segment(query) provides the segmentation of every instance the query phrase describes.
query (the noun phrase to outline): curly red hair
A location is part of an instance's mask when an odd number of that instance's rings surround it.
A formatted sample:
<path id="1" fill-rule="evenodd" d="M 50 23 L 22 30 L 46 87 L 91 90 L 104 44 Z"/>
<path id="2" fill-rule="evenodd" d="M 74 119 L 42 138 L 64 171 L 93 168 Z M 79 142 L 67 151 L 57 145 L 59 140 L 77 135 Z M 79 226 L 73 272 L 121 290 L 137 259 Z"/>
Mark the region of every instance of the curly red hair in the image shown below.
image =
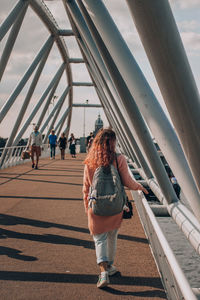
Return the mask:
<path id="1" fill-rule="evenodd" d="M 84 164 L 86 164 L 91 168 L 95 169 L 100 166 L 107 166 L 111 164 L 114 161 L 115 157 L 115 147 L 116 137 L 115 132 L 111 129 L 100 129 L 97 134 L 93 141 L 92 145 L 86 158 L 84 162 Z"/>

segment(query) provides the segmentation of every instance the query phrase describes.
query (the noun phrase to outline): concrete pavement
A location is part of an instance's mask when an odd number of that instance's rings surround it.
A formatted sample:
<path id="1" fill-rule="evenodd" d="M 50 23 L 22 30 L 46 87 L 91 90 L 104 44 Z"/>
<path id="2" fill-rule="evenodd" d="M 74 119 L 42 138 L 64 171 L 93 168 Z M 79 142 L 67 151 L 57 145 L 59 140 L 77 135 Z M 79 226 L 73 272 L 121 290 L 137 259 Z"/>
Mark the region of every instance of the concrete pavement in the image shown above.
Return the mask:
<path id="1" fill-rule="evenodd" d="M 0 201 L 1 205 L 0 220 L 0 300 L 62 300 L 66 299 L 73 300 L 83 300 L 142 299 L 166 299 L 166 295 L 161 282 L 159 274 L 137 213 L 134 207 L 134 217 L 130 220 L 124 220 L 119 235 L 115 266 L 121 271 L 111 278 L 111 285 L 103 290 L 96 289 L 99 270 L 96 261 L 93 241 L 87 227 L 87 218 L 84 211 L 82 196 L 83 164 L 84 154 L 79 154 L 75 160 L 67 154 L 67 159 L 61 161 L 58 155 L 54 161 L 47 158 L 40 160 L 39 170 L 32 170 L 30 160 L 25 164 L 6 169 L 0 171 Z"/>

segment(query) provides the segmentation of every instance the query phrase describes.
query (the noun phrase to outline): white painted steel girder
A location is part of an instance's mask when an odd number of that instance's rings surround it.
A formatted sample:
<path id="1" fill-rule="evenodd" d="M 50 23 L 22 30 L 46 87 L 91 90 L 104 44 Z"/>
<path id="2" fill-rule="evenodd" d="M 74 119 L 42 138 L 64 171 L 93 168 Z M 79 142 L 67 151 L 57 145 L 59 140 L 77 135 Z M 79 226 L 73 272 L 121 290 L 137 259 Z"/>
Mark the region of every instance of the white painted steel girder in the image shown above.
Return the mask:
<path id="1" fill-rule="evenodd" d="M 171 10 L 168 0 L 155 0 L 152 5 L 149 1 L 143 0 L 139 1 L 135 0 L 127 0 L 130 9 L 139 34 L 159 86 L 172 121 L 175 127 L 194 177 L 197 185 L 200 191 L 200 129 L 200 96 L 182 43 L 180 35 Z M 198 205 L 196 202 L 189 198 L 189 200 L 194 208 Z M 174 163 L 171 167 L 175 174 L 178 172 Z M 185 164 L 182 169 L 179 173 L 185 172 Z"/>
<path id="2" fill-rule="evenodd" d="M 124 41 L 115 24 L 111 18 L 106 8 L 101 0 L 84 0 L 88 12 L 104 42 L 116 65 L 127 85 L 146 121 L 160 147 L 170 166 L 173 166 L 175 175 L 183 190 L 185 195 L 189 199 L 192 193 L 193 197 L 193 203 L 190 202 L 194 213 L 200 221 L 200 196 L 188 165 L 178 139 L 172 127 L 150 87 L 135 60 L 132 54 Z"/>

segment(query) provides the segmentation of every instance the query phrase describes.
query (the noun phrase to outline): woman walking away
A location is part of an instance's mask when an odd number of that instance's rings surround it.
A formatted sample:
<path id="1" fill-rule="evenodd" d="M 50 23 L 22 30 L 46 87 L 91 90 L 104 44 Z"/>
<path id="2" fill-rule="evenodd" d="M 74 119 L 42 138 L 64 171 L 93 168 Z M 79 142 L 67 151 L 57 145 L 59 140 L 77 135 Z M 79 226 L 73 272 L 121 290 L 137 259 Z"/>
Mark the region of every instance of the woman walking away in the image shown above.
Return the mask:
<path id="1" fill-rule="evenodd" d="M 60 139 L 59 137 L 59 146 L 61 153 L 61 160 L 64 160 L 65 158 L 66 141 L 65 133 L 63 132 L 61 135 Z"/>
<path id="2" fill-rule="evenodd" d="M 88 225 L 90 232 L 93 237 L 95 245 L 97 263 L 100 268 L 100 275 L 97 284 L 97 288 L 103 288 L 109 284 L 109 276 L 113 275 L 117 272 L 117 268 L 113 264 L 116 251 L 117 236 L 122 220 L 123 210 L 119 213 L 109 216 L 95 214 L 90 206 L 89 197 L 90 188 L 92 184 L 93 176 L 97 168 L 101 166 L 108 167 L 112 164 L 118 171 L 121 178 L 122 184 L 132 190 L 140 190 L 146 193 L 149 193 L 142 185 L 133 180 L 129 173 L 127 163 L 125 158 L 122 154 L 117 155 L 115 151 L 116 141 L 116 136 L 114 131 L 110 129 L 101 129 L 97 134 L 93 142 L 90 150 L 84 162 L 85 166 L 84 171 L 83 192 L 85 211 L 88 217 Z"/>
<path id="3" fill-rule="evenodd" d="M 68 141 L 70 145 L 69 144 L 70 153 L 72 156 L 72 158 L 76 158 L 76 140 L 73 133 L 72 132 L 71 136 Z"/>

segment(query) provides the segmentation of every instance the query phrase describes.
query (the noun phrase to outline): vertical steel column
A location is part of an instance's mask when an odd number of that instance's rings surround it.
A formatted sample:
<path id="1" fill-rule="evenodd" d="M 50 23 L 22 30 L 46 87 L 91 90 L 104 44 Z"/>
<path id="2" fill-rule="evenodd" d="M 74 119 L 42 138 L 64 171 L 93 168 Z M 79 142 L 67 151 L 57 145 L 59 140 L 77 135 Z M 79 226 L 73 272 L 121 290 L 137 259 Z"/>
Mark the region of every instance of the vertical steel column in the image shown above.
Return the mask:
<path id="1" fill-rule="evenodd" d="M 193 197 L 194 201 L 193 202 L 192 208 L 197 217 L 200 219 L 199 194 L 191 173 L 183 152 L 180 145 L 177 137 L 172 127 L 147 82 L 123 39 L 101 0 L 83 0 L 87 5 L 88 11 L 98 31 L 101 35 L 107 48 L 111 54 L 114 61 L 118 69 L 126 82 L 127 86 L 137 102 L 138 106 L 143 114 L 144 117 L 165 156 L 178 180 L 187 198 Z"/>
<path id="2" fill-rule="evenodd" d="M 23 77 L 20 81 L 12 94 L 3 107 L 0 112 L 0 124 L 11 107 L 21 91 L 24 87 L 30 77 L 34 71 L 44 54 L 51 46 L 52 40 L 51 35 L 39 52 L 30 66 L 26 72 Z"/>
<path id="3" fill-rule="evenodd" d="M 0 41 L 1 41 L 8 31 L 20 13 L 23 9 L 27 1 L 29 4 L 29 0 L 25 1 L 19 0 L 15 7 L 13 9 L 10 13 L 6 19 L 2 24 L 0 28 Z"/>
<path id="4" fill-rule="evenodd" d="M 171 203 L 178 200 L 167 175 L 164 167 L 159 157 L 156 149 L 152 141 L 152 139 L 148 129 L 133 98 L 128 89 L 115 64 L 111 56 L 105 46 L 99 34 L 98 33 L 81 1 L 79 1 L 79 5 L 87 23 L 93 37 L 101 54 L 107 68 L 126 109 L 133 127 L 134 128 L 150 164 L 155 175 L 157 180 L 159 183 L 163 192 L 168 203 Z"/>
<path id="5" fill-rule="evenodd" d="M 2 78 L 2 77 L 6 67 L 8 61 L 13 48 L 15 42 L 22 24 L 22 23 L 28 7 L 28 1 L 23 7 L 18 16 L 14 24 L 13 25 L 7 41 L 0 61 L 0 82 Z"/>
<path id="6" fill-rule="evenodd" d="M 51 81 L 49 85 L 36 105 L 33 110 L 29 117 L 26 121 L 24 125 L 17 136 L 14 142 L 14 145 L 16 145 L 19 141 L 29 125 L 31 124 L 31 122 L 40 108 L 43 103 L 49 92 L 56 83 L 60 78 L 65 68 L 65 63 L 63 63 L 60 67 Z"/>
<path id="7" fill-rule="evenodd" d="M 173 16 L 168 0 L 161 1 L 155 0 L 153 4 L 148 1 L 143 0 L 138 2 L 134 0 L 127 0 L 130 9 L 135 23 L 145 49 L 167 107 L 173 123 L 176 129 L 196 182 L 200 191 L 200 102 L 199 94 L 186 54 Z M 192 197 L 187 200 L 192 200 Z"/>

